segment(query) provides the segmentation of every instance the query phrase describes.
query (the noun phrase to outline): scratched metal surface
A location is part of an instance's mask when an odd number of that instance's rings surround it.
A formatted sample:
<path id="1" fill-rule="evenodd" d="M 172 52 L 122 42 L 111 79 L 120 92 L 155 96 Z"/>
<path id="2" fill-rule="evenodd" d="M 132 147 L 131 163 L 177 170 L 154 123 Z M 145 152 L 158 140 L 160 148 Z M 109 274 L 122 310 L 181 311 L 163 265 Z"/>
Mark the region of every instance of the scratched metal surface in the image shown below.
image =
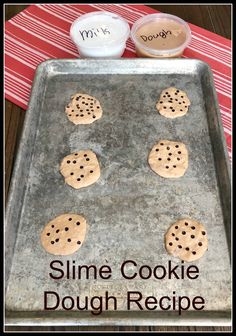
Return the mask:
<path id="1" fill-rule="evenodd" d="M 6 239 L 6 303 L 8 324 L 138 324 L 160 325 L 165 324 L 206 325 L 229 324 L 231 304 L 230 229 L 230 175 L 229 164 L 216 96 L 210 71 L 206 64 L 196 60 L 149 60 L 145 59 L 125 60 L 52 60 L 42 63 L 37 71 L 14 173 L 6 215 L 5 229 Z M 122 278 L 119 267 L 125 259 L 133 259 L 140 266 L 166 265 L 170 259 L 174 265 L 182 265 L 179 260 L 168 255 L 164 247 L 164 235 L 170 224 L 183 217 L 191 217 L 203 223 L 207 229 L 209 242 L 208 250 L 201 259 L 191 264 L 197 265 L 200 271 L 199 279 L 193 280 L 185 279 L 157 280 L 153 278 L 147 280 L 126 280 Z M 88 224 L 87 237 L 81 249 L 71 256 L 56 257 L 45 252 L 40 243 L 40 233 L 47 222 L 62 213 L 79 213 L 86 217 Z M 189 150 L 189 168 L 183 177 L 176 179 L 165 179 L 155 174 L 148 166 L 147 157 L 152 147 L 160 138 L 184 142 Z M 119 311 L 104 313 L 97 318 L 86 312 L 70 311 L 53 311 L 49 313 L 43 311 L 43 291 L 56 291 L 61 296 L 81 296 L 82 301 L 85 296 L 103 295 L 106 290 L 117 297 Z M 65 184 L 59 170 L 59 164 L 63 157 L 74 151 L 88 148 L 96 152 L 101 168 L 101 176 L 98 182 L 89 187 L 76 190 Z M 126 294 L 128 290 L 141 291 L 144 297 L 152 295 L 158 298 L 164 295 L 186 295 L 191 298 L 201 294 L 206 302 L 204 311 L 188 311 L 180 317 L 175 312 L 161 312 L 159 308 L 154 312 L 143 312 L 134 307 L 132 312 L 126 312 Z M 76 265 L 109 265 L 112 269 L 112 278 L 108 280 L 73 280 L 63 279 L 55 281 L 49 278 L 49 262 L 56 259 L 66 262 L 75 260 Z M 103 118 L 90 125 L 74 125 L 65 117 L 64 108 L 72 94 L 81 91 L 97 97 L 103 108 Z M 161 91 L 172 86 L 185 90 L 191 102 L 189 112 L 183 117 L 171 120 L 160 115 L 154 107 Z"/>

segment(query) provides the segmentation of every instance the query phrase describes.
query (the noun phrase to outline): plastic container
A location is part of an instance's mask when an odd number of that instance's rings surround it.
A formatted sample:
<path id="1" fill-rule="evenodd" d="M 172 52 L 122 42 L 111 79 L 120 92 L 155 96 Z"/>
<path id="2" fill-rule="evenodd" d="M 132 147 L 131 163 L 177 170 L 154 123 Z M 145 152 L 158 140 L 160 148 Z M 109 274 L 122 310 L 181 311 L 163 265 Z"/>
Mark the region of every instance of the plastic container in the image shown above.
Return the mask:
<path id="1" fill-rule="evenodd" d="M 181 57 L 184 50 L 187 47 L 191 40 L 191 31 L 187 23 L 179 17 L 167 14 L 160 13 L 156 14 L 151 14 L 143 17 L 136 21 L 132 27 L 131 32 L 131 37 L 134 43 L 136 48 L 136 52 L 139 57 L 152 57 L 156 58 L 175 57 Z"/>
<path id="2" fill-rule="evenodd" d="M 116 14 L 106 12 L 96 11 L 81 16 L 76 20 L 73 23 L 70 30 L 70 35 L 77 48 L 82 58 L 117 58 L 121 57 L 124 52 L 126 46 L 126 42 L 130 34 L 129 24 L 121 17 Z"/>

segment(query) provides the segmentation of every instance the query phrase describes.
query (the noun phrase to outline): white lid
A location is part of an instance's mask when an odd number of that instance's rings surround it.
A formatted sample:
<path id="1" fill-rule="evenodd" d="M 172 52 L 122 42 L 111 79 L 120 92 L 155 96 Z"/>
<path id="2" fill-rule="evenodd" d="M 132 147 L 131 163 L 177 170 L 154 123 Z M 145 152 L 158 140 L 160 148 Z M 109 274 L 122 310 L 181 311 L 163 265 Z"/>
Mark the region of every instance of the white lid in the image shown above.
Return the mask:
<path id="1" fill-rule="evenodd" d="M 125 42 L 128 39 L 130 32 L 129 24 L 121 17 L 119 15 L 108 12 L 95 11 L 81 16 L 76 20 L 72 23 L 70 31 L 70 35 L 75 44 L 80 47 L 93 48 L 99 48 L 107 46 L 111 44 L 117 44 Z"/>

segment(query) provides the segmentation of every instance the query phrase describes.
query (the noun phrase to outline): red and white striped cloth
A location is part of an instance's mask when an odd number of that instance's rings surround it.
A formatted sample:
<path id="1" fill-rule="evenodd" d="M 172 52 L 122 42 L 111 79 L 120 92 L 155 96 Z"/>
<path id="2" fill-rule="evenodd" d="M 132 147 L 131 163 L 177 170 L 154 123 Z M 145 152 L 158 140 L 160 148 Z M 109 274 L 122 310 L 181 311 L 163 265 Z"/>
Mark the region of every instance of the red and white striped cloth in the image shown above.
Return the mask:
<path id="1" fill-rule="evenodd" d="M 144 5 L 115 4 L 93 4 L 89 5 L 63 4 L 38 4 L 30 6 L 7 22 L 5 26 L 5 94 L 6 98 L 24 109 L 27 109 L 32 83 L 37 65 L 45 60 L 55 58 L 78 58 L 78 52 L 69 35 L 69 30 L 72 22 L 81 15 L 93 11 L 108 11 L 116 13 L 123 17 L 132 25 L 136 20 L 145 15 L 158 12 Z M 192 41 L 189 47 L 185 51 L 183 57 L 190 58 L 196 58 L 206 62 L 210 65 L 213 72 L 214 80 L 219 102 L 223 124 L 225 134 L 230 158 L 231 160 L 231 127 L 232 115 L 231 111 L 232 85 L 231 77 L 232 61 L 232 50 L 231 41 L 194 25 L 189 24 L 192 31 Z M 123 57 L 136 57 L 133 42 L 129 39 Z"/>

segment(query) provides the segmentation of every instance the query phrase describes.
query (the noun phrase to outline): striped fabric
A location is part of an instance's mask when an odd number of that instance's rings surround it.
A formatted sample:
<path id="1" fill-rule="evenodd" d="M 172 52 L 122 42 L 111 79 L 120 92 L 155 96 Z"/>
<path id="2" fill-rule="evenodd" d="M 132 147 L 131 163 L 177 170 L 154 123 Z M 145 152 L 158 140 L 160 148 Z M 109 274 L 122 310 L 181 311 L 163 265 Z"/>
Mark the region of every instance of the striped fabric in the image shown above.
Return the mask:
<path id="1" fill-rule="evenodd" d="M 93 11 L 102 11 L 104 10 L 116 13 L 123 17 L 132 25 L 136 20 L 145 15 L 158 12 L 144 5 L 115 4 L 96 4 L 86 5 L 64 4 L 39 4 L 30 6 L 7 22 L 5 26 L 5 94 L 6 98 L 24 109 L 27 109 L 31 88 L 32 82 L 37 65 L 45 60 L 55 58 L 78 58 L 78 52 L 71 40 L 69 34 L 69 30 L 72 22 L 81 15 Z M 196 58 L 207 62 L 211 67 L 213 73 L 215 85 L 218 96 L 219 103 L 230 160 L 231 158 L 231 123 L 232 119 L 231 106 L 232 95 L 231 88 L 232 50 L 231 41 L 222 37 L 191 24 L 189 24 L 192 31 L 192 41 L 189 47 L 185 51 L 183 57 L 190 58 Z M 133 42 L 129 39 L 123 57 L 136 57 Z"/>

